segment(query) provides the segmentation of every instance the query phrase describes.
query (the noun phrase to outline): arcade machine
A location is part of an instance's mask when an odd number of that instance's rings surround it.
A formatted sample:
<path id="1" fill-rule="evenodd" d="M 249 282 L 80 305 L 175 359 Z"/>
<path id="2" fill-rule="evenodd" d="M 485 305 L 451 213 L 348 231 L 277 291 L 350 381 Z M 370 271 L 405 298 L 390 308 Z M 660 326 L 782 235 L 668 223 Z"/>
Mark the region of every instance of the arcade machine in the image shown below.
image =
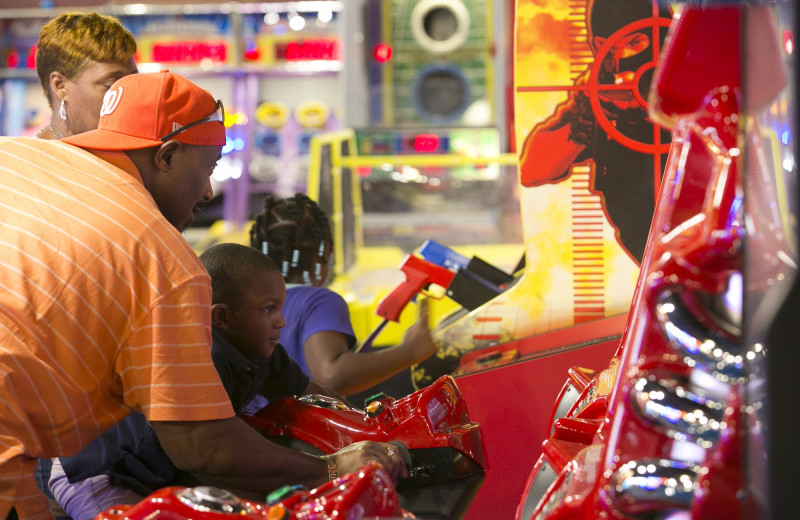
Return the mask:
<path id="1" fill-rule="evenodd" d="M 516 119 L 520 145 L 519 177 L 525 261 L 523 271 L 503 295 L 437 331 L 442 344 L 447 346 L 434 361 L 453 371 L 464 354 L 574 325 L 608 319 L 628 310 L 669 142 L 669 132 L 660 129 L 647 119 L 645 95 L 672 14 L 661 3 L 633 0 L 626 2 L 594 1 L 564 3 L 564 24 L 538 26 L 535 20 L 555 14 L 525 1 L 518 2 L 515 61 Z M 437 373 L 414 373 L 415 386 L 423 386 Z"/>
<path id="2" fill-rule="evenodd" d="M 322 520 L 332 520 L 343 517 L 355 519 L 367 518 L 382 519 L 415 518 L 409 512 L 402 509 L 390 478 L 377 464 L 371 463 L 362 467 L 359 472 L 345 475 L 312 490 L 307 490 L 298 486 L 288 486 L 279 489 L 267 496 L 264 503 L 241 499 L 228 491 L 208 486 L 164 488 L 153 493 L 137 504 L 112 506 L 98 515 L 96 520 L 151 520 L 156 518 L 209 520 L 244 519 L 264 519 L 297 520 L 311 518 Z"/>
<path id="3" fill-rule="evenodd" d="M 660 2 L 646 0 L 598 1 L 542 4 L 520 1 L 517 6 L 515 70 L 517 141 L 521 143 L 519 185 L 524 245 L 524 262 L 489 300 L 440 321 L 434 334 L 440 348 L 437 354 L 411 370 L 413 388 L 422 389 L 444 374 L 453 373 L 476 421 L 480 423 L 490 469 L 466 517 L 512 516 L 528 471 L 540 454 L 552 406 L 568 369 L 575 365 L 598 371 L 607 365 L 619 344 L 634 289 L 670 141 L 670 133 L 648 119 L 646 97 L 673 13 Z M 333 159 L 333 167 L 372 168 L 369 155 L 352 154 Z M 403 261 L 404 274 L 422 264 Z M 539 22 L 558 18 L 559 25 Z M 523 437 L 526 443 L 507 442 Z"/>
<path id="4" fill-rule="evenodd" d="M 438 353 L 410 370 L 413 388 L 423 388 L 443 374 L 453 374 L 475 420 L 481 424 L 489 470 L 466 518 L 512 517 L 529 469 L 540 455 L 554 401 L 563 385 L 563 375 L 573 365 L 599 371 L 607 366 L 619 344 L 636 281 L 670 143 L 670 133 L 647 118 L 647 94 L 673 13 L 662 2 L 643 0 L 538 3 L 519 0 L 516 7 L 514 71 L 516 142 L 521 143 L 519 157 L 519 187 L 524 257 L 519 269 L 505 272 L 511 280 L 497 284 L 494 296 L 474 308 L 464 307 L 438 322 L 433 336 L 440 346 Z M 355 157 L 348 163 L 357 167 L 363 158 Z"/>
<path id="5" fill-rule="evenodd" d="M 365 7 L 366 46 L 369 51 L 367 73 L 369 108 L 368 123 L 355 127 L 363 192 L 365 243 L 378 245 L 393 244 L 408 252 L 428 238 L 452 245 L 480 243 L 489 239 L 502 243 L 502 226 L 498 226 L 496 216 L 509 187 L 505 181 L 514 174 L 495 162 L 455 162 L 455 158 L 497 157 L 508 145 L 508 132 L 502 104 L 497 101 L 496 91 L 504 87 L 503 57 L 505 48 L 502 33 L 495 35 L 495 19 L 506 13 L 508 2 L 480 0 L 391 0 L 368 0 Z M 449 163 L 438 162 L 439 156 L 449 156 Z"/>
<path id="6" fill-rule="evenodd" d="M 318 455 L 329 454 L 357 441 L 368 440 L 391 443 L 400 449 L 408 468 L 409 478 L 398 480 L 397 489 L 403 508 L 422 518 L 463 518 L 482 483 L 487 465 L 484 455 L 479 425 L 470 421 L 466 404 L 453 378 L 449 376 L 443 376 L 427 388 L 398 399 L 379 393 L 367 399 L 364 410 L 355 409 L 337 400 L 322 396 L 302 396 L 298 398 L 283 398 L 273 402 L 251 416 L 243 417 L 251 426 L 276 443 Z"/>
<path id="7" fill-rule="evenodd" d="M 792 345 L 772 333 L 797 272 L 797 181 L 794 163 L 796 110 L 790 66 L 796 5 L 783 2 L 745 6 L 724 3 L 682 6 L 670 33 L 650 94 L 652 118 L 674 131 L 673 144 L 634 299 L 622 341 L 607 369 L 595 372 L 573 368 L 551 415 L 549 436 L 527 482 L 516 513 L 517 519 L 682 517 L 687 518 L 779 518 L 788 513 L 778 508 L 772 486 L 787 489 L 776 477 L 780 454 L 772 443 L 786 432 L 776 433 L 772 421 L 787 411 L 774 406 L 776 386 L 769 357 Z"/>
<path id="8" fill-rule="evenodd" d="M 267 438 L 281 445 L 316 455 L 330 454 L 353 443 L 366 440 L 389 443 L 400 453 L 407 467 L 408 476 L 399 480 L 396 486 L 378 464 L 368 463 L 357 473 L 340 476 L 312 491 L 299 486 L 286 486 L 269 493 L 265 504 L 243 500 L 224 490 L 206 486 L 190 488 L 172 487 L 158 490 L 138 504 L 131 506 L 115 506 L 99 516 L 104 520 L 166 517 L 176 519 L 204 518 L 222 520 L 228 515 L 285 519 L 318 518 L 418 518 L 423 519 L 462 518 L 483 481 L 486 464 L 479 425 L 470 420 L 465 402 L 452 377 L 444 376 L 427 388 L 398 400 L 382 394 L 374 395 L 363 410 L 354 408 L 336 399 L 321 395 L 282 398 L 271 402 L 255 414 L 241 416 L 245 421 Z"/>
<path id="9" fill-rule="evenodd" d="M 374 327 L 374 304 L 402 278 L 396 267 L 407 253 L 429 237 L 462 249 L 491 249 L 495 258 L 514 248 L 508 264 L 515 265 L 520 255 L 514 157 L 504 151 L 508 140 L 505 117 L 496 92 L 503 84 L 509 45 L 496 43 L 496 17 L 506 15 L 510 2 L 489 1 L 447 2 L 380 2 L 369 0 L 359 3 L 364 41 L 358 47 L 364 55 L 348 54 L 344 72 L 351 96 L 346 119 L 354 138 L 335 166 L 355 176 L 357 194 L 347 198 L 344 211 L 331 209 L 330 215 L 347 217 L 351 203 L 358 220 L 355 255 L 335 267 L 336 276 L 330 288 L 342 294 L 349 303 L 356 335 L 362 342 Z M 375 341 L 379 347 L 398 343 L 406 327 L 415 320 L 408 311 L 397 326 L 391 323 Z M 318 182 L 313 168 L 330 166 L 329 155 L 317 157 L 312 152 L 307 193 L 316 199 Z M 337 148 L 337 131 L 319 134 L 322 149 Z M 441 102 L 459 98 L 457 106 Z M 438 316 L 438 303 L 430 311 Z"/>

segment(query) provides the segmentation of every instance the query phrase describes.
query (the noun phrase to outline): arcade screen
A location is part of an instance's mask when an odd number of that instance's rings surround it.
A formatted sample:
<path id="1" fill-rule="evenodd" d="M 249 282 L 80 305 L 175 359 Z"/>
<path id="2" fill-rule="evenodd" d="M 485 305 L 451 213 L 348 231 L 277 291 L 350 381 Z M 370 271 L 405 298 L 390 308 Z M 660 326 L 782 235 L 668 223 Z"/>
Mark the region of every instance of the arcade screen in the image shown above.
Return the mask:
<path id="1" fill-rule="evenodd" d="M 427 128 L 418 130 L 369 128 L 355 130 L 359 157 L 370 163 L 357 169 L 361 179 L 364 218 L 364 245 L 369 246 L 397 245 L 410 251 L 419 245 L 421 236 L 454 246 L 470 244 L 519 243 L 522 236 L 517 226 L 519 206 L 517 194 L 516 168 L 502 165 L 493 160 L 500 152 L 499 137 L 496 128 Z"/>

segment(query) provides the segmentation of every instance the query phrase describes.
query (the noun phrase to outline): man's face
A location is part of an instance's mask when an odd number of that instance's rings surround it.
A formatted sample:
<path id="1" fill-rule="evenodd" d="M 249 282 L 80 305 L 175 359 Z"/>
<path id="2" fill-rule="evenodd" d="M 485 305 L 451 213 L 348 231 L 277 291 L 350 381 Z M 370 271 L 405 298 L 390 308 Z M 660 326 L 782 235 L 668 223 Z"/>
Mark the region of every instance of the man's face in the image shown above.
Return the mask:
<path id="1" fill-rule="evenodd" d="M 194 222 L 195 214 L 202 211 L 204 203 L 214 197 L 210 178 L 221 156 L 221 146 L 193 146 L 184 144 L 170 157 L 170 169 L 159 172 L 148 188 L 162 213 L 173 226 L 181 232 Z"/>
<path id="2" fill-rule="evenodd" d="M 282 314 L 282 308 L 285 298 L 285 285 L 280 273 L 276 271 L 259 270 L 251 275 L 243 286 L 241 295 L 237 304 L 229 307 L 229 317 L 227 335 L 239 350 L 251 356 L 258 357 L 267 357 L 271 356 L 280 338 L 280 331 L 286 324 Z"/>
<path id="3" fill-rule="evenodd" d="M 67 126 L 73 134 L 77 134 L 96 129 L 99 123 L 100 113 L 104 95 L 115 81 L 123 77 L 137 72 L 137 67 L 132 58 L 130 62 L 122 64 L 109 62 L 92 62 L 73 80 L 65 80 L 67 117 Z M 53 109 L 57 111 L 60 107 L 54 105 Z"/>

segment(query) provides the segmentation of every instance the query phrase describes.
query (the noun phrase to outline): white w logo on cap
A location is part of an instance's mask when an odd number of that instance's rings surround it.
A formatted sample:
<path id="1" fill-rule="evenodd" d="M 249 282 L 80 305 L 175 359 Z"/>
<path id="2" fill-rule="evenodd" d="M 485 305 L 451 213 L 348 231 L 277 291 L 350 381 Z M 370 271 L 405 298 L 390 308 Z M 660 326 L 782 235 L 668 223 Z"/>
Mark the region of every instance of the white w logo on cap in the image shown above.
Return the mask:
<path id="1" fill-rule="evenodd" d="M 100 113 L 100 117 L 111 114 L 117 107 L 121 99 L 123 93 L 123 89 L 121 86 L 116 89 L 107 91 L 104 96 L 103 103 Z"/>

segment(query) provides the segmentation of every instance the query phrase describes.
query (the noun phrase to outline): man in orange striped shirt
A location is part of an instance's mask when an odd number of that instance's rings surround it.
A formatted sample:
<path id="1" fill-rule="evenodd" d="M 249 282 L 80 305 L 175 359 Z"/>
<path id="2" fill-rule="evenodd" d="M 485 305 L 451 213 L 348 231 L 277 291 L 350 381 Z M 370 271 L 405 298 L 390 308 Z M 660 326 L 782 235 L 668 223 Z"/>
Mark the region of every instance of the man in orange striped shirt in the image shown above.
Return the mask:
<path id="1" fill-rule="evenodd" d="M 118 80 L 105 96 L 98 129 L 57 141 L 28 138 L 0 138 L 0 289 L 0 518 L 49 518 L 48 506 L 33 477 L 37 458 L 74 454 L 134 408 L 146 415 L 168 455 L 179 468 L 194 473 L 206 483 L 239 490 L 247 497 L 263 500 L 265 492 L 287 483 L 317 486 L 338 469 L 339 473 L 352 472 L 368 460 L 376 460 L 396 475 L 401 461 L 390 458 L 385 444 L 365 443 L 332 457 L 333 468 L 323 459 L 273 445 L 236 417 L 210 358 L 210 282 L 198 259 L 180 234 L 213 194 L 209 181 L 225 140 L 223 107 L 207 92 L 179 76 L 166 72 L 155 74 L 134 74 Z"/>

